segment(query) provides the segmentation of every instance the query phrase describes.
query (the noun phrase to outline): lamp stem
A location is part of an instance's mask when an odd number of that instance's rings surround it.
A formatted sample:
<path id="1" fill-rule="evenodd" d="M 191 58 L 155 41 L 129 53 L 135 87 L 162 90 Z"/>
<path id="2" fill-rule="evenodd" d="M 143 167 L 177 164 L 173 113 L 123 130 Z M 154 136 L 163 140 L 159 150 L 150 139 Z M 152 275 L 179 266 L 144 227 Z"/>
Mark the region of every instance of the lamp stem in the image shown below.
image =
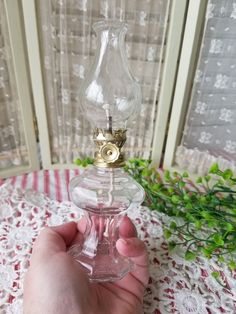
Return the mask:
<path id="1" fill-rule="evenodd" d="M 107 129 L 111 134 L 112 132 L 112 116 L 110 114 L 110 106 L 109 104 L 105 104 L 104 106 L 103 104 L 103 108 L 105 111 L 107 123 Z"/>

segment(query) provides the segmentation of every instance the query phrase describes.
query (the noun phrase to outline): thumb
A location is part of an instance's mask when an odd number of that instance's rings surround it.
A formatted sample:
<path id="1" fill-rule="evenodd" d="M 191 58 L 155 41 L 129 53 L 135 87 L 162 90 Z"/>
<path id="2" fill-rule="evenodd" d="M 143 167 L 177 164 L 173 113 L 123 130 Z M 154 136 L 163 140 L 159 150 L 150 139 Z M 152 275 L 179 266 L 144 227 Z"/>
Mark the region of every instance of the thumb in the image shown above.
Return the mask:
<path id="1" fill-rule="evenodd" d="M 135 237 L 133 238 L 119 239 L 116 244 L 117 249 L 121 255 L 126 256 L 124 257 L 129 257 L 130 259 L 133 263 L 133 269 L 131 272 L 132 276 L 136 278 L 138 281 L 142 283 L 144 287 L 147 285 L 149 276 L 148 269 L 148 256 L 146 247 L 144 243 L 139 239 Z"/>

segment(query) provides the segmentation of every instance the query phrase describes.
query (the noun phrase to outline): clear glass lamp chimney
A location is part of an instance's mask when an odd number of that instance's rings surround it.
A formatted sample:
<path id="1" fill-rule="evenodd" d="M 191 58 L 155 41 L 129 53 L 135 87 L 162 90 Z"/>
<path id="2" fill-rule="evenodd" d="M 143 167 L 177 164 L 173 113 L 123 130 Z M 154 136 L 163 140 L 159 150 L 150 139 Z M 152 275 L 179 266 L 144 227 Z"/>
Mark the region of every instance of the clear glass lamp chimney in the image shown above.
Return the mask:
<path id="1" fill-rule="evenodd" d="M 141 102 L 141 94 L 140 87 L 133 77 L 130 71 L 126 55 L 124 38 L 127 30 L 126 24 L 122 22 L 113 22 L 102 21 L 95 23 L 93 27 L 97 35 L 99 45 L 95 57 L 94 62 L 86 77 L 81 89 L 81 93 L 80 104 L 86 118 L 94 127 L 102 129 L 126 129 L 128 119 L 133 119 L 135 114 L 140 110 Z"/>

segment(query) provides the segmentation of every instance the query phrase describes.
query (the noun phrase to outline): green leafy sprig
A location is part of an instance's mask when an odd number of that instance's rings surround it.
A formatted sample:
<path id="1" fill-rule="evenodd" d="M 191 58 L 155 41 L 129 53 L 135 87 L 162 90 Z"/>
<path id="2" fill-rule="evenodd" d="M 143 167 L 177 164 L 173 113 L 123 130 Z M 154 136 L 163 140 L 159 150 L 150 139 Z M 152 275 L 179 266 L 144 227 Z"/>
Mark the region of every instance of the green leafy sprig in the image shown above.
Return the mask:
<path id="1" fill-rule="evenodd" d="M 93 164 L 93 159 L 89 157 L 87 157 L 83 159 L 78 158 L 74 160 L 74 164 L 78 165 L 76 166 L 87 167 L 89 165 Z"/>
<path id="2" fill-rule="evenodd" d="M 233 270 L 236 269 L 236 265 L 232 253 L 236 251 L 236 178 L 233 177 L 233 172 L 229 169 L 222 171 L 219 169 L 218 164 L 213 164 L 207 175 L 200 177 L 193 183 L 189 178 L 188 173 L 171 172 L 167 170 L 162 173 L 156 169 L 151 167 L 151 161 L 147 160 L 131 159 L 126 166 L 126 171 L 138 181 L 143 187 L 146 193 L 145 205 L 152 209 L 164 213 L 173 219 L 170 223 L 164 230 L 164 234 L 169 243 L 169 249 L 172 249 L 179 245 L 183 245 L 186 249 L 185 257 L 188 261 L 195 259 L 197 255 L 202 254 L 207 257 L 217 256 L 220 262 L 224 262 L 226 254 L 229 268 Z"/>

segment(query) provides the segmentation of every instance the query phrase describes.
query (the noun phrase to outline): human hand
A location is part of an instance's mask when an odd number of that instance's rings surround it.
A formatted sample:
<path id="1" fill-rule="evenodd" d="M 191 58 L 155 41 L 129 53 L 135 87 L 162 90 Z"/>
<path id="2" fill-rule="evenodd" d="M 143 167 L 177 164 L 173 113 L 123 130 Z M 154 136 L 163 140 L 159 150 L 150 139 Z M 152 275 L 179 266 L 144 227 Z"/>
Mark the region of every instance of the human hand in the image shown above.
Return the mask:
<path id="1" fill-rule="evenodd" d="M 77 224 L 72 222 L 56 227 L 46 228 L 41 232 L 34 244 L 30 267 L 26 275 L 24 286 L 24 314 L 101 314 L 139 314 L 143 313 L 142 306 L 142 301 L 145 288 L 148 282 L 148 269 L 147 252 L 144 243 L 136 237 L 136 230 L 129 218 L 125 217 L 122 221 L 119 229 L 120 237 L 116 244 L 118 250 L 121 255 L 129 257 L 133 261 L 134 265 L 132 272 L 128 273 L 124 278 L 119 281 L 111 283 L 90 283 L 81 265 L 72 257 L 66 252 L 68 248 L 79 235 L 78 229 L 81 229 L 81 223 Z"/>

